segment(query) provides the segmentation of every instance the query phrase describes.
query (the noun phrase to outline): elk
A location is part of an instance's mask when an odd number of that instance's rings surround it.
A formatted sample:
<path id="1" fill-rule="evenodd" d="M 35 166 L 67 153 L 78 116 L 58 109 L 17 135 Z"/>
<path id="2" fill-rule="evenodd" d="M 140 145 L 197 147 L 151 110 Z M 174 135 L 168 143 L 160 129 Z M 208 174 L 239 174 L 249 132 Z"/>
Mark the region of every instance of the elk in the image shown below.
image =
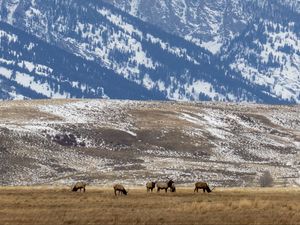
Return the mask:
<path id="1" fill-rule="evenodd" d="M 127 195 L 128 193 L 128 191 L 126 191 L 123 185 L 119 184 L 116 184 L 113 186 L 115 195 L 117 195 L 117 190 L 118 192 L 118 194 L 122 194 Z"/>
<path id="2" fill-rule="evenodd" d="M 79 188 L 80 189 L 80 193 L 83 188 L 83 192 L 85 192 L 86 183 L 82 182 L 78 182 L 72 187 L 72 191 L 75 192 L 77 192 Z"/>
<path id="3" fill-rule="evenodd" d="M 215 188 L 211 189 L 210 189 L 207 183 L 203 182 L 196 182 L 195 185 L 194 193 L 195 192 L 197 191 L 198 193 L 198 189 L 203 189 L 204 194 L 206 190 L 208 193 L 213 192 L 211 191 Z"/>
<path id="4" fill-rule="evenodd" d="M 151 192 L 153 192 L 153 188 L 154 189 L 157 182 L 156 181 L 154 182 L 147 182 L 146 185 L 147 192 L 149 192 L 151 189 Z"/>
<path id="5" fill-rule="evenodd" d="M 174 180 L 173 182 L 171 179 L 167 182 L 158 182 L 157 185 L 157 192 L 158 192 L 162 189 L 166 190 L 164 191 L 167 192 L 167 189 L 170 188 L 172 192 L 172 184 L 174 184 Z"/>

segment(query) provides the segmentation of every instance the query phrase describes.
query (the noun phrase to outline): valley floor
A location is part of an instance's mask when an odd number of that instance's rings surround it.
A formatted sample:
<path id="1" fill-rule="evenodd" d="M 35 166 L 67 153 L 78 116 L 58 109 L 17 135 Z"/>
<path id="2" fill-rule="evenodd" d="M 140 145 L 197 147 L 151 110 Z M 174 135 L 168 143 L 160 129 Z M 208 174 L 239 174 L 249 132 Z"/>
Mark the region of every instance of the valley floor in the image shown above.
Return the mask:
<path id="1" fill-rule="evenodd" d="M 69 188 L 58 186 L 36 187 L 6 187 L 0 188 L 0 225 L 6 225 L 21 224 L 25 225 L 44 224 L 42 225 L 79 224 L 173 224 L 234 224 L 300 224 L 300 189 L 284 188 L 263 189 L 243 188 L 217 189 L 210 194 L 202 193 L 193 194 L 193 188 L 178 188 L 177 193 L 146 193 L 145 188 L 130 188 L 128 196 L 114 196 L 112 188 L 88 187 L 85 193 L 77 193 L 71 192 Z"/>

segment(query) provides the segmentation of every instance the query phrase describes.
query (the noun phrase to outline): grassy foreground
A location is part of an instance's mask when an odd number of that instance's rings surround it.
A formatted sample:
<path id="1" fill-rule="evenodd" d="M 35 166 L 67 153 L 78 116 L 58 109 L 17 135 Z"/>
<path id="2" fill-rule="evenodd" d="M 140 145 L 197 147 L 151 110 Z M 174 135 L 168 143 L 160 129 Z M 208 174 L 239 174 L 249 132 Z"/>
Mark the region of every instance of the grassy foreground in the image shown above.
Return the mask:
<path id="1" fill-rule="evenodd" d="M 88 187 L 86 193 L 71 193 L 69 189 L 60 187 L 56 188 L 52 187 L 10 187 L 6 188 L 0 188 L 0 224 L 44 225 L 77 224 L 75 225 L 98 224 L 147 224 L 151 225 L 168 224 L 174 225 L 179 224 L 259 224 L 300 224 L 300 189 L 218 189 L 209 194 L 200 192 L 198 194 L 194 194 L 192 189 L 184 189 L 179 187 L 177 193 L 146 193 L 145 189 L 129 189 L 129 196 L 119 196 L 115 197 L 112 189 L 98 188 L 94 188 Z"/>

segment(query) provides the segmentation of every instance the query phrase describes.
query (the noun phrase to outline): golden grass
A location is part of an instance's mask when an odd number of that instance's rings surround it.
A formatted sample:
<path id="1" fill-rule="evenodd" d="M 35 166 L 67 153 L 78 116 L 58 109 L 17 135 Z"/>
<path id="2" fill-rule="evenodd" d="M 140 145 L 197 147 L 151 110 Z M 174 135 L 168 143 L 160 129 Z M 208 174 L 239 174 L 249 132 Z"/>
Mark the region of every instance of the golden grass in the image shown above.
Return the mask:
<path id="1" fill-rule="evenodd" d="M 9 187 L 5 188 L 0 188 L 0 225 L 13 224 L 32 225 L 37 224 L 42 225 L 79 224 L 147 224 L 151 225 L 162 224 L 234 224 L 300 224 L 300 191 L 297 189 L 219 189 L 210 194 L 204 193 L 193 194 L 193 189 L 178 188 L 177 193 L 148 193 L 143 189 L 130 189 L 129 196 L 120 196 L 114 197 L 112 189 L 93 187 L 88 187 L 86 193 L 76 193 L 70 192 L 68 188 L 56 187 Z"/>

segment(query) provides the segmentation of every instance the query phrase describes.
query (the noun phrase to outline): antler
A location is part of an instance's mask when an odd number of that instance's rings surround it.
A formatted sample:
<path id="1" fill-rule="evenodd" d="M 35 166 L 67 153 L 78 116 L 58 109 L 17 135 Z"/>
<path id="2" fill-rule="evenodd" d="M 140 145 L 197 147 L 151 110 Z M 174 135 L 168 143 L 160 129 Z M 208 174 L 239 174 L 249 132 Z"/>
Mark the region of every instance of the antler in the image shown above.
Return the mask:
<path id="1" fill-rule="evenodd" d="M 173 179 L 166 176 L 166 177 L 169 181 L 172 180 L 173 182 Z"/>

